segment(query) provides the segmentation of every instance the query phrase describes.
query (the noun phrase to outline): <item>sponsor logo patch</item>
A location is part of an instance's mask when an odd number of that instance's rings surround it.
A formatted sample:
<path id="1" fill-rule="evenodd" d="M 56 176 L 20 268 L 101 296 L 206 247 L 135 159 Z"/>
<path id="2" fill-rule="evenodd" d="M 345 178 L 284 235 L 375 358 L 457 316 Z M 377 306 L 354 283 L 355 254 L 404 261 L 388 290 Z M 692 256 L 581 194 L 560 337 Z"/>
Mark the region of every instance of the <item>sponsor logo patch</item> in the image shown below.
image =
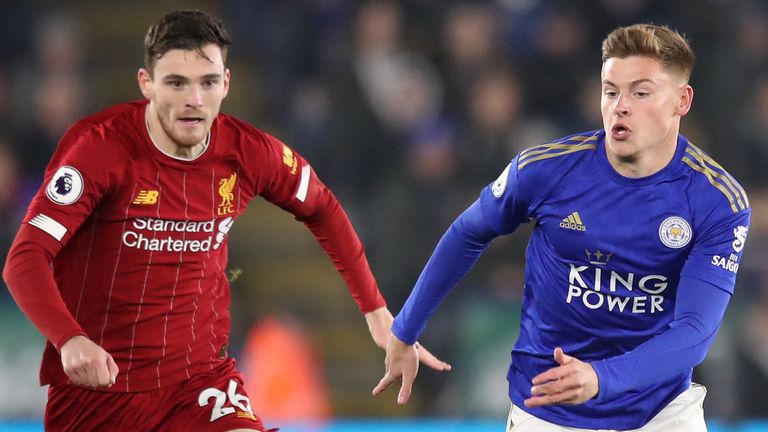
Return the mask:
<path id="1" fill-rule="evenodd" d="M 510 163 L 504 170 L 494 183 L 491 189 L 492 194 L 497 198 L 500 198 L 503 194 L 506 188 L 508 176 L 511 165 Z"/>
<path id="2" fill-rule="evenodd" d="M 748 227 L 744 226 L 737 226 L 733 231 L 735 239 L 732 243 L 732 247 L 736 253 L 740 253 L 743 249 L 748 231 Z"/>
<path id="3" fill-rule="evenodd" d="M 156 204 L 159 196 L 159 191 L 155 190 L 141 190 L 131 204 L 140 205 L 151 205 Z"/>
<path id="4" fill-rule="evenodd" d="M 562 228 L 574 230 L 578 231 L 582 231 L 582 232 L 587 230 L 586 226 L 584 225 L 578 212 L 577 211 L 572 213 L 561 221 L 559 225 Z"/>
<path id="5" fill-rule="evenodd" d="M 77 201 L 83 193 L 83 178 L 79 171 L 73 167 L 69 166 L 61 166 L 54 174 L 46 189 L 46 196 L 53 202 L 60 205 L 69 205 Z"/>
<path id="6" fill-rule="evenodd" d="M 290 174 L 294 175 L 297 173 L 298 162 L 293 152 L 290 148 L 283 144 L 283 163 L 291 168 Z"/>

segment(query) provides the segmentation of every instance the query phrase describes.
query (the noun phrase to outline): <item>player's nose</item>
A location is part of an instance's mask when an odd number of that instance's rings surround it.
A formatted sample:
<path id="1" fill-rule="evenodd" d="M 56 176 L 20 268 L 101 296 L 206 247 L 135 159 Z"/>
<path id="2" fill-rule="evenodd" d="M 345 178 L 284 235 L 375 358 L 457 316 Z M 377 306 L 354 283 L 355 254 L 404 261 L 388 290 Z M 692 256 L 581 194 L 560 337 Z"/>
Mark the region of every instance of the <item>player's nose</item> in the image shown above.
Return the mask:
<path id="1" fill-rule="evenodd" d="M 197 85 L 193 85 L 189 87 L 189 91 L 187 95 L 187 99 L 186 104 L 191 107 L 198 108 L 202 106 L 202 95 L 203 93 L 201 88 Z"/>
<path id="2" fill-rule="evenodd" d="M 613 109 L 615 114 L 621 116 L 625 116 L 630 113 L 629 108 L 626 97 L 619 95 L 614 103 Z"/>

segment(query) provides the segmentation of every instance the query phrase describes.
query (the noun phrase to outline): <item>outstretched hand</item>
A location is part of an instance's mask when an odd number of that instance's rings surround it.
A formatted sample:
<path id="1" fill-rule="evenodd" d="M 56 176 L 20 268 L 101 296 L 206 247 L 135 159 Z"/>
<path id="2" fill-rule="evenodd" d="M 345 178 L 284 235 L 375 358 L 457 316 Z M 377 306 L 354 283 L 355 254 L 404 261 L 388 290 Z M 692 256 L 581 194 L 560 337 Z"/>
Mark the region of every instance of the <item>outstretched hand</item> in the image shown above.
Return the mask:
<path id="1" fill-rule="evenodd" d="M 528 407 L 536 407 L 548 405 L 574 405 L 581 404 L 595 397 L 599 390 L 597 374 L 590 364 L 581 361 L 564 353 L 561 347 L 557 347 L 554 351 L 554 359 L 560 366 L 552 368 L 534 377 L 532 381 L 533 386 L 531 390 L 532 397 L 523 402 Z"/>
<path id="2" fill-rule="evenodd" d="M 419 355 L 416 345 L 409 345 L 401 341 L 396 336 L 392 335 L 387 346 L 385 362 L 385 375 L 371 392 L 375 396 L 381 393 L 385 390 L 393 383 L 402 378 L 401 386 L 397 400 L 398 404 L 406 404 L 410 397 L 412 386 L 418 371 Z"/>
<path id="3" fill-rule="evenodd" d="M 387 307 L 383 307 L 365 314 L 365 318 L 371 335 L 376 345 L 387 351 L 391 333 L 390 330 L 394 319 Z M 418 349 L 418 361 L 422 363 L 426 366 L 438 371 L 451 371 L 451 365 L 437 358 L 417 342 L 415 345 Z"/>
<path id="4" fill-rule="evenodd" d="M 72 383 L 76 385 L 90 388 L 109 387 L 114 384 L 119 370 L 111 355 L 96 343 L 84 336 L 76 336 L 63 343 L 60 352 L 63 370 Z"/>

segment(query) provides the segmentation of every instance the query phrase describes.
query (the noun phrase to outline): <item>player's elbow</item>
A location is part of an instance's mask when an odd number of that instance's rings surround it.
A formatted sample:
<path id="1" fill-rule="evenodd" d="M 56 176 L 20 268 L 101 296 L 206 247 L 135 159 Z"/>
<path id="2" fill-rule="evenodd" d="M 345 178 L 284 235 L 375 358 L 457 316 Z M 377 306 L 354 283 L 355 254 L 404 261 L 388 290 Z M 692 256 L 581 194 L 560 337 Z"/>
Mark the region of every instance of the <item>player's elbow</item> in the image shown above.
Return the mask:
<path id="1" fill-rule="evenodd" d="M 685 326 L 688 330 L 688 332 L 692 333 L 695 339 L 703 338 L 707 337 L 717 330 L 717 325 L 711 325 L 705 317 L 697 313 L 688 313 L 681 316 L 673 322 L 672 326 Z"/>
<path id="2" fill-rule="evenodd" d="M 691 363 L 691 367 L 694 367 L 701 363 L 705 358 L 709 347 L 715 339 L 718 328 L 716 324 L 710 323 L 699 315 L 691 314 L 677 321 L 677 325 L 686 327 L 688 335 L 687 340 L 691 345 L 687 350 L 689 358 Z"/>
<path id="3" fill-rule="evenodd" d="M 13 277 L 15 273 L 11 270 L 16 267 L 17 262 L 18 264 L 19 257 L 17 244 L 14 244 L 9 251 L 3 268 L 2 275 L 3 280 L 8 288 L 10 289 L 14 279 Z"/>

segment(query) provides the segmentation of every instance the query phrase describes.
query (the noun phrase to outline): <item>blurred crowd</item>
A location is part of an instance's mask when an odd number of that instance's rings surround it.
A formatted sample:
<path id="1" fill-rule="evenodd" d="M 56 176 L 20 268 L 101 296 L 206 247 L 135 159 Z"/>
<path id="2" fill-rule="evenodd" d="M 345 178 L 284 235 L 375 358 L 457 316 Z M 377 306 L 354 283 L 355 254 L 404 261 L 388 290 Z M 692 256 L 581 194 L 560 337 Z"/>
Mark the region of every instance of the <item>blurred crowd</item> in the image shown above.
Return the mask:
<path id="1" fill-rule="evenodd" d="M 717 160 L 744 185 L 753 206 L 753 220 L 736 290 L 718 338 L 694 377 L 709 387 L 706 414 L 726 420 L 768 416 L 768 266 L 768 125 L 768 4 L 760 0 L 700 0 L 694 3 L 653 0 L 502 0 L 470 1 L 432 0 L 135 1 L 118 3 L 86 1 L 3 1 L 0 23 L 0 147 L 0 251 L 5 254 L 59 137 L 74 120 L 113 104 L 141 97 L 134 79 L 142 61 L 142 41 L 148 25 L 172 8 L 201 8 L 222 18 L 234 39 L 229 56 L 233 87 L 222 109 L 276 135 L 308 159 L 344 205 L 363 240 L 380 286 L 394 314 L 399 310 L 438 239 L 451 222 L 521 149 L 567 134 L 600 128 L 600 41 L 614 27 L 639 22 L 666 24 L 686 34 L 698 56 L 691 81 L 696 93 L 692 111 L 683 121 L 683 133 Z M 236 224 L 231 244 L 231 264 L 243 270 L 233 287 L 233 348 L 237 356 L 253 323 L 270 315 L 301 330 L 315 347 L 329 388 L 328 397 L 336 415 L 404 414 L 503 417 L 508 409 L 505 373 L 517 329 L 526 229 L 494 244 L 433 320 L 422 342 L 455 366 L 449 376 L 423 371 L 411 407 L 396 408 L 393 394 L 377 400 L 366 396 L 383 372 L 383 356 L 366 337 L 364 325 L 329 263 L 300 226 L 280 212 L 258 203 Z M 1 290 L 0 304 L 13 302 L 6 290 Z"/>

